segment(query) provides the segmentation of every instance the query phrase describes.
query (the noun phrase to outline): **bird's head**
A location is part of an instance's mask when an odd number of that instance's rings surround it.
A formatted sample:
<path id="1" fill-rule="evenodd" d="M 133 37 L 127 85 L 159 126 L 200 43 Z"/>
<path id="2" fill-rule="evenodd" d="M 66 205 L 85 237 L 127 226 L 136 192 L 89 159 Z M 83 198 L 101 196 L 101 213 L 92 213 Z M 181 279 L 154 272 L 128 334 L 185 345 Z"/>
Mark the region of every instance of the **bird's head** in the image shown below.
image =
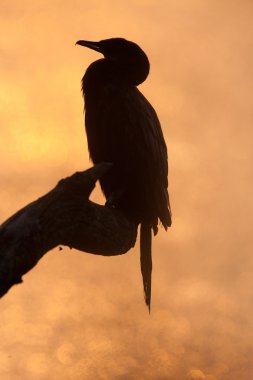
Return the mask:
<path id="1" fill-rule="evenodd" d="M 104 55 L 105 59 L 126 68 L 125 69 L 133 72 L 133 75 L 135 72 L 135 85 L 142 83 L 148 75 L 150 65 L 147 57 L 143 50 L 135 43 L 122 38 L 110 38 L 112 39 L 107 39 L 96 42 L 81 40 L 77 41 L 76 44 L 87 47 L 94 50 L 99 52 Z"/>

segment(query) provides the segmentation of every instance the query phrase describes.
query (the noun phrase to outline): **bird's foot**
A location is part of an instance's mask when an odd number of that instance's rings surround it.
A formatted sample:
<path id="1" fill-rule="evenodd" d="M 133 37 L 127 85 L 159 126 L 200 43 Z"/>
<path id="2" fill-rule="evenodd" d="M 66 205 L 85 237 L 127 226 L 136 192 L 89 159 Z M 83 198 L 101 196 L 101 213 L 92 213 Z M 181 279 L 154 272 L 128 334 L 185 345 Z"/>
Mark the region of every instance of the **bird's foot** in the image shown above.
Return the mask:
<path id="1" fill-rule="evenodd" d="M 116 208 L 118 201 L 122 196 L 124 194 L 124 190 L 122 189 L 111 193 L 107 200 L 106 201 L 105 205 L 110 208 Z"/>

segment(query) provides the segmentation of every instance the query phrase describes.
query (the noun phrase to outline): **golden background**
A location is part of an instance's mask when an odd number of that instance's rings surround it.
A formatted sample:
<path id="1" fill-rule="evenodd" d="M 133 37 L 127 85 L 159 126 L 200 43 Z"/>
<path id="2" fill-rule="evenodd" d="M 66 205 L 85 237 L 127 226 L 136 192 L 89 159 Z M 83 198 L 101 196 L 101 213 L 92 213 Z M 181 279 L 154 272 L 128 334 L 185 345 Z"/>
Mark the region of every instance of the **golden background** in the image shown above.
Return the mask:
<path id="1" fill-rule="evenodd" d="M 61 178 L 90 166 L 83 122 L 83 102 L 80 89 L 80 81 L 87 66 L 100 55 L 74 44 L 78 39 L 97 40 L 112 37 L 124 37 L 138 43 L 150 57 L 151 73 L 141 90 L 154 106 L 161 120 L 169 151 L 171 201 L 173 213 L 173 227 L 166 233 L 161 230 L 153 245 L 154 268 L 152 312 L 150 317 L 143 300 L 138 247 L 122 257 L 106 258 L 71 251 L 67 248 L 48 253 L 32 271 L 25 276 L 23 284 L 12 289 L 0 302 L 0 380 L 84 380 L 88 379 L 131 380 L 239 380 L 249 380 L 253 372 L 253 291 L 252 222 L 253 200 L 252 160 L 253 82 L 252 78 L 253 56 L 253 2 L 249 0 L 164 0 L 92 1 L 0 0 L 0 122 L 1 134 L 0 217 L 2 222 L 20 208 L 50 190 Z M 104 202 L 98 187 L 92 199 Z"/>

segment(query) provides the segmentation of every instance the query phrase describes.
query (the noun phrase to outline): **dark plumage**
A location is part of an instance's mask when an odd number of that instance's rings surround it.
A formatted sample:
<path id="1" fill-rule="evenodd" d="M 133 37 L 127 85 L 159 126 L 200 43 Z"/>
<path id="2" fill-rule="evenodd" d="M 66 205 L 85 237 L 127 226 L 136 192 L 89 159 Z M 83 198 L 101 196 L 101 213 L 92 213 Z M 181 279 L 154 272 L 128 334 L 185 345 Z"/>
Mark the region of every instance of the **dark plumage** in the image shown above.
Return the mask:
<path id="1" fill-rule="evenodd" d="M 146 302 L 150 309 L 151 293 L 151 273 L 152 269 L 151 248 L 151 228 L 156 235 L 158 228 L 159 219 L 166 230 L 171 224 L 171 216 L 168 192 L 168 171 L 166 146 L 159 121 L 155 111 L 151 105 L 136 87 L 145 80 L 149 72 L 149 62 L 146 55 L 139 46 L 134 43 L 121 38 L 113 38 L 98 42 L 78 41 L 77 44 L 93 49 L 103 54 L 104 58 L 93 62 L 88 68 L 82 80 L 82 88 L 85 101 L 85 123 L 90 157 L 95 164 L 104 161 L 114 163 L 109 173 L 100 180 L 101 186 L 108 203 L 121 210 L 132 220 L 141 225 L 141 237 L 140 241 L 141 259 L 141 266 Z"/>

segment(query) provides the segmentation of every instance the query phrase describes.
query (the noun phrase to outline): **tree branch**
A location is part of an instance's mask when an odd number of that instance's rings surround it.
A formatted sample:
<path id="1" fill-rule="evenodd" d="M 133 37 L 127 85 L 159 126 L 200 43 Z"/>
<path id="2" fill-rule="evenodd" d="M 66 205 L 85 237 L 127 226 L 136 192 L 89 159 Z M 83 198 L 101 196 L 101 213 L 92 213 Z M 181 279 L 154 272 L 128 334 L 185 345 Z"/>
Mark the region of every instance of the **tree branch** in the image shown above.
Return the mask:
<path id="1" fill-rule="evenodd" d="M 96 204 L 88 200 L 97 180 L 102 177 L 112 165 L 107 163 L 97 165 L 90 169 L 83 172 L 78 172 L 67 178 L 60 181 L 54 189 L 37 200 L 29 204 L 11 217 L 0 226 L 0 297 L 4 295 L 12 285 L 22 282 L 22 275 L 34 267 L 44 254 L 58 245 L 65 245 L 78 250 L 100 255 L 109 256 L 124 254 L 135 245 L 137 233 L 137 226 L 126 219 L 124 215 L 117 210 Z"/>

